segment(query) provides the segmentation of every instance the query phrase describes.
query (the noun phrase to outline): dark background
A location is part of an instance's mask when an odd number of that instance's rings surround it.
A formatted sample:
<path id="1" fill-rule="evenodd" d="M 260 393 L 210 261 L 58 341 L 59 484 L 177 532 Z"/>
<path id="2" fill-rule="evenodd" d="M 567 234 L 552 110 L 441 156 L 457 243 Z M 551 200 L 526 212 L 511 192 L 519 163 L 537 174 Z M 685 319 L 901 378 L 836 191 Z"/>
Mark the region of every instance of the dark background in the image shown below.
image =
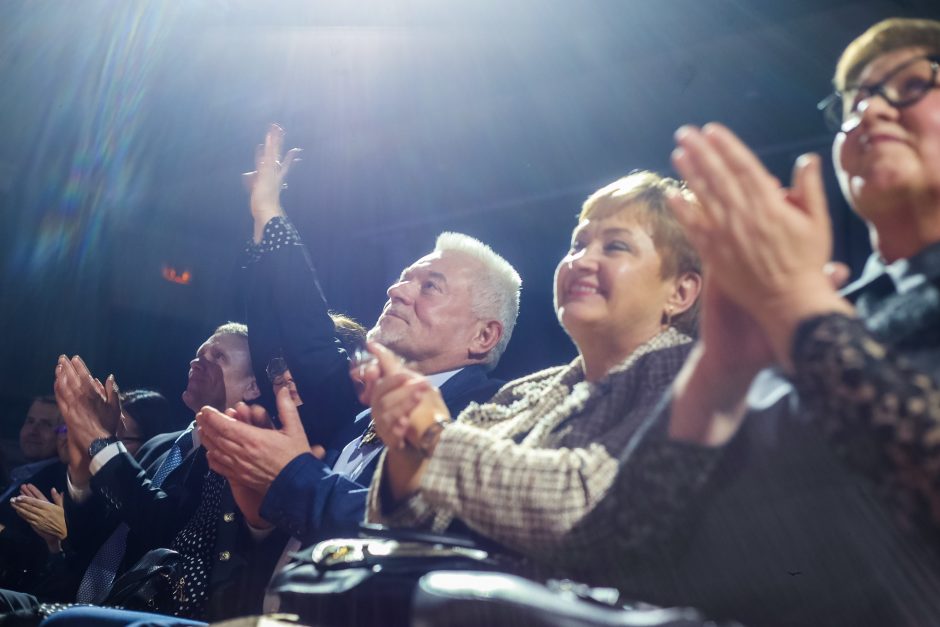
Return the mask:
<path id="1" fill-rule="evenodd" d="M 828 93 L 832 69 L 842 48 L 875 21 L 892 16 L 940 17 L 940 3 L 923 1 L 753 0 L 492 1 L 454 2 L 192 0 L 183 2 L 1 0 L 0 5 L 0 306 L 0 436 L 13 436 L 23 418 L 28 396 L 50 392 L 55 357 L 78 352 L 101 377 L 113 371 L 123 386 L 152 385 L 175 400 L 184 387 L 188 361 L 198 345 L 220 321 L 242 318 L 238 254 L 250 232 L 250 216 L 238 173 L 251 169 L 253 149 L 272 120 L 288 129 L 287 145 L 306 148 L 284 195 L 285 206 L 308 244 L 332 307 L 371 325 L 385 300 L 384 289 L 402 267 L 429 250 L 438 231 L 458 230 L 480 237 L 514 264 L 525 280 L 518 329 L 498 371 L 505 379 L 572 358 L 574 349 L 556 323 L 551 306 L 551 272 L 564 251 L 581 201 L 589 192 L 637 167 L 670 172 L 671 133 L 682 124 L 721 120 L 740 134 L 783 181 L 799 153 L 818 150 L 828 159 L 830 140 L 814 104 Z M 839 197 L 828 167 L 837 257 L 858 270 L 869 250 L 865 231 Z M 164 281 L 163 266 L 191 273 L 189 286 Z"/>

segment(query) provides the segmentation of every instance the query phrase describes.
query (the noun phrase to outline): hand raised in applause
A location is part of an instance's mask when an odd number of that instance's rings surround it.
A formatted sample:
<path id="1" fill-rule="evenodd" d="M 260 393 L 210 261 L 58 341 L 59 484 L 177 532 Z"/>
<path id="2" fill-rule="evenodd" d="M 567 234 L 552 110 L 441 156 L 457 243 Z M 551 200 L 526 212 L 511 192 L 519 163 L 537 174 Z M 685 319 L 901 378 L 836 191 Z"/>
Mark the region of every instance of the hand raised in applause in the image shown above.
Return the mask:
<path id="1" fill-rule="evenodd" d="M 745 400 L 750 384 L 759 371 L 775 363 L 775 354 L 765 331 L 752 314 L 728 296 L 720 282 L 713 277 L 711 268 L 707 268 L 705 287 L 702 296 L 701 324 L 698 344 L 676 380 L 669 430 L 671 437 L 704 445 L 715 446 L 725 443 L 736 431 L 745 417 Z M 668 202 L 687 225 L 690 239 L 697 249 L 705 249 L 710 245 L 695 224 L 705 219 L 702 206 L 687 193 L 673 193 Z M 835 290 L 847 279 L 848 270 L 844 265 L 830 263 L 821 269 L 828 283 Z M 707 264 L 708 256 L 703 254 Z"/>
<path id="2" fill-rule="evenodd" d="M 61 549 L 61 541 L 67 537 L 67 530 L 64 513 L 63 502 L 63 496 L 53 487 L 51 492 L 52 502 L 37 488 L 31 484 L 24 484 L 20 489 L 21 494 L 11 500 L 11 505 L 19 516 L 29 524 L 32 528 L 45 542 L 51 553 Z"/>
<path id="3" fill-rule="evenodd" d="M 275 478 L 287 464 L 300 455 L 312 453 L 296 407 L 291 399 L 289 389 L 285 386 L 277 393 L 277 405 L 282 428 L 276 429 L 270 428 L 271 422 L 263 408 L 238 403 L 231 413 L 222 413 L 211 407 L 203 407 L 196 417 L 202 443 L 206 447 L 210 468 L 226 477 L 232 483 L 238 483 L 265 494 Z"/>
<path id="4" fill-rule="evenodd" d="M 450 420 L 451 416 L 437 388 L 430 383 L 425 376 L 407 367 L 390 351 L 380 344 L 371 341 L 368 348 L 377 358 L 377 362 L 368 368 L 366 374 L 367 386 L 371 388 L 370 401 L 376 432 L 389 449 L 399 449 L 408 445 L 417 449 L 421 437 L 427 428 L 440 420 Z"/>
<path id="5" fill-rule="evenodd" d="M 87 483 L 89 458 L 86 450 L 94 439 L 111 437 L 116 433 L 121 414 L 118 387 L 112 374 L 104 385 L 94 378 L 81 358 L 77 355 L 69 359 L 63 355 L 59 359 L 55 370 L 56 378 L 54 389 L 58 405 L 68 428 L 69 448 L 69 473 L 78 486 Z"/>
<path id="6" fill-rule="evenodd" d="M 281 154 L 285 132 L 278 124 L 271 124 L 266 135 L 264 144 L 258 145 L 255 154 L 255 171 L 243 174 L 243 180 L 250 193 L 250 203 L 254 226 L 254 242 L 259 243 L 262 238 L 264 227 L 271 218 L 285 214 L 279 200 L 281 191 L 286 185 L 285 180 L 292 163 L 299 161 L 300 148 L 292 148 L 281 159 Z"/>
<path id="7" fill-rule="evenodd" d="M 718 124 L 708 124 L 703 130 L 685 126 L 676 133 L 677 149 L 673 154 L 673 163 L 701 202 L 702 211 L 689 214 L 686 206 L 673 206 L 702 257 L 708 278 L 760 323 L 779 362 L 788 364 L 791 337 L 798 321 L 809 315 L 831 311 L 852 312 L 851 306 L 838 296 L 822 269 L 831 256 L 831 228 L 818 156 L 803 156 L 796 162 L 791 189 L 783 189 L 752 152 L 728 129 Z"/>
<path id="8" fill-rule="evenodd" d="M 430 432 L 428 428 L 440 421 L 450 420 L 450 414 L 438 390 L 422 375 L 409 369 L 389 350 L 377 343 L 369 342 L 369 349 L 377 358 L 377 363 L 369 368 L 366 373 L 367 379 L 373 379 L 371 397 L 372 418 L 378 435 L 386 445 L 385 476 L 394 499 L 400 501 L 418 490 L 430 455 L 440 436 L 440 432 Z M 424 433 L 435 433 L 434 442 L 425 442 Z"/>
<path id="9" fill-rule="evenodd" d="M 712 267 L 707 267 L 706 280 L 701 299 L 701 321 L 699 337 L 699 344 L 709 364 L 726 379 L 741 383 L 746 389 L 754 375 L 774 361 L 774 354 L 763 330 L 751 314 L 734 301 L 723 291 L 722 282 L 712 276 Z M 698 200 L 687 191 L 681 192 L 676 191 L 670 194 L 668 201 L 675 214 L 680 217 L 686 228 L 690 241 L 708 263 L 709 240 L 701 237 L 702 227 L 698 225 L 706 221 L 705 210 Z"/>

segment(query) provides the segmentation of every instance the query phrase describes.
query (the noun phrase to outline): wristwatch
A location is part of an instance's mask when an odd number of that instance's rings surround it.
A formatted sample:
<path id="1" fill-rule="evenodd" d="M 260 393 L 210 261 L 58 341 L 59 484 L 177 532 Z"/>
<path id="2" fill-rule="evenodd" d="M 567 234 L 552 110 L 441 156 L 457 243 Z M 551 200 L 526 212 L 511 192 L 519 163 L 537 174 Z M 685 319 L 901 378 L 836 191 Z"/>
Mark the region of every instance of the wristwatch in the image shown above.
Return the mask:
<path id="1" fill-rule="evenodd" d="M 109 445 L 120 441 L 117 437 L 113 435 L 105 438 L 97 438 L 91 442 L 88 448 L 89 457 L 94 458 L 96 454 Z"/>

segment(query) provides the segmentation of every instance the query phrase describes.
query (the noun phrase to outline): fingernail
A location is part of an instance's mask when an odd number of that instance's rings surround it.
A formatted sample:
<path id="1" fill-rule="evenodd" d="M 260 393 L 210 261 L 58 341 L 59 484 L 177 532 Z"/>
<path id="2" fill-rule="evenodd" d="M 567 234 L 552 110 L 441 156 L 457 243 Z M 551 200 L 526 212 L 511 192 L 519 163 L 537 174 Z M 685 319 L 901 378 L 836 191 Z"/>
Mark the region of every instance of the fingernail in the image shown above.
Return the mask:
<path id="1" fill-rule="evenodd" d="M 801 169 L 805 168 L 809 166 L 813 163 L 815 155 L 812 153 L 804 153 L 798 157 L 796 162 L 796 166 Z"/>
<path id="2" fill-rule="evenodd" d="M 674 138 L 678 143 L 689 137 L 694 130 L 694 127 L 690 125 L 683 125 L 676 130 L 674 134 Z"/>
<path id="3" fill-rule="evenodd" d="M 674 162 L 685 159 L 685 150 L 681 147 L 677 147 L 672 151 L 671 156 L 671 160 Z"/>

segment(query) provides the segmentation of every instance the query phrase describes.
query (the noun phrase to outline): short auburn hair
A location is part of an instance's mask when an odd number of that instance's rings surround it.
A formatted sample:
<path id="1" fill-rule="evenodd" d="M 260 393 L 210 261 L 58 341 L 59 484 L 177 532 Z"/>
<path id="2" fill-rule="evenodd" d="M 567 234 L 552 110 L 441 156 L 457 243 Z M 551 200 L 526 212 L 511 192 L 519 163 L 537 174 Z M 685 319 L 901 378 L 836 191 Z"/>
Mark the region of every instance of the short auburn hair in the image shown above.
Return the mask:
<path id="1" fill-rule="evenodd" d="M 702 262 L 689 241 L 684 230 L 676 219 L 667 201 L 669 193 L 676 192 L 697 203 L 692 193 L 683 182 L 645 170 L 636 170 L 594 192 L 584 201 L 578 220 L 603 219 L 626 211 L 648 229 L 655 248 L 661 259 L 661 274 L 663 278 L 678 277 L 689 272 L 702 275 Z M 697 328 L 699 305 L 698 301 L 686 311 L 673 318 L 673 322 L 678 329 L 687 333 L 694 333 Z"/>

